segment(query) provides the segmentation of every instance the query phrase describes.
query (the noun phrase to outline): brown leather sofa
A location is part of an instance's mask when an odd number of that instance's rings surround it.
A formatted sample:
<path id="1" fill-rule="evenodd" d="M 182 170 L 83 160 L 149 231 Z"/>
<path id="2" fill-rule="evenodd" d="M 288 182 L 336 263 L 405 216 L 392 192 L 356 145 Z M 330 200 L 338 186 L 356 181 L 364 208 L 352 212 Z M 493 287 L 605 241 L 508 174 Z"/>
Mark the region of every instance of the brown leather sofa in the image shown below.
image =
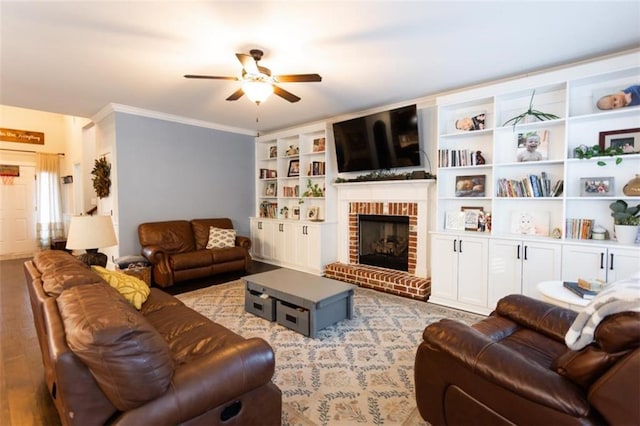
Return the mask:
<path id="1" fill-rule="evenodd" d="M 45 251 L 24 263 L 24 267 L 33 314 L 45 369 L 45 382 L 64 425 L 215 425 L 279 425 L 281 421 L 282 392 L 271 381 L 275 365 L 273 350 L 266 341 L 258 338 L 246 339 L 190 309 L 176 298 L 153 287 L 139 312 L 122 295 L 81 262 L 63 251 Z"/>
<path id="2" fill-rule="evenodd" d="M 640 312 L 623 312 L 606 317 L 595 330 L 594 342 L 579 351 L 572 351 L 565 345 L 564 336 L 578 313 L 520 295 L 511 295 L 500 300 L 495 311 L 488 317 L 471 327 L 446 318 L 426 327 L 415 359 L 415 378 L 417 406 L 422 417 L 432 425 L 501 425 L 505 424 L 534 425 L 603 424 L 640 425 L 640 409 L 638 405 L 640 390 Z"/>
<path id="3" fill-rule="evenodd" d="M 138 227 L 138 234 L 143 254 L 153 265 L 152 274 L 153 280 L 156 285 L 163 287 L 171 286 L 178 282 L 211 276 L 216 274 L 246 270 L 249 266 L 251 259 L 249 252 L 251 245 L 250 239 L 242 236 L 236 236 L 234 247 L 206 249 L 209 236 L 210 227 L 225 229 L 233 229 L 233 225 L 230 219 L 225 218 L 181 220 L 142 223 Z"/>

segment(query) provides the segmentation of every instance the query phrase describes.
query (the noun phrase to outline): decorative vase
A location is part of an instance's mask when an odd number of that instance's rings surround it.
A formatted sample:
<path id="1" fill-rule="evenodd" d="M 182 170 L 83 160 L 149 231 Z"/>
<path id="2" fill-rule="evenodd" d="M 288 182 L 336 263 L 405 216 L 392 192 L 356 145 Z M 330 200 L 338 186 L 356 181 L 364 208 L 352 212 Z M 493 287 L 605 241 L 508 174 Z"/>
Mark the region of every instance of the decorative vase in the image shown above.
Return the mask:
<path id="1" fill-rule="evenodd" d="M 625 244 L 630 245 L 634 244 L 636 240 L 640 226 L 636 225 L 614 225 L 615 230 L 616 240 L 621 244 Z"/>
<path id="2" fill-rule="evenodd" d="M 640 174 L 636 174 L 635 177 L 630 180 L 623 188 L 623 193 L 628 196 L 640 196 Z"/>

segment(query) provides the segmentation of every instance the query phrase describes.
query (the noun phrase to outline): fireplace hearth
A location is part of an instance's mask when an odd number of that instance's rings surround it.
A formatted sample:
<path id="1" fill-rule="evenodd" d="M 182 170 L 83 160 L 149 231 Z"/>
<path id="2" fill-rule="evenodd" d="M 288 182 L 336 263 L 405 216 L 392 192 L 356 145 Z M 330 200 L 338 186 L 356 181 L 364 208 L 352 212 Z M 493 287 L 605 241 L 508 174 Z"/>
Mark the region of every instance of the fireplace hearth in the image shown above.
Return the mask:
<path id="1" fill-rule="evenodd" d="M 359 249 L 358 260 L 359 264 L 375 266 L 408 272 L 409 225 L 409 216 L 377 215 L 358 215 L 358 231 Z"/>

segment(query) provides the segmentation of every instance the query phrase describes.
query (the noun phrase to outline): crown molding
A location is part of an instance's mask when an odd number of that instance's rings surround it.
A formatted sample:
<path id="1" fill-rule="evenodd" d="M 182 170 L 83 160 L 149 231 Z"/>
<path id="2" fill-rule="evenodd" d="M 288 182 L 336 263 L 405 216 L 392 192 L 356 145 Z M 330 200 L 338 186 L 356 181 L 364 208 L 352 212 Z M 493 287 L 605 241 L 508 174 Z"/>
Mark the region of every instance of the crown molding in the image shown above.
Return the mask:
<path id="1" fill-rule="evenodd" d="M 222 131 L 256 137 L 256 131 L 252 130 L 222 125 L 222 124 L 193 119 L 181 116 L 154 111 L 115 103 L 109 103 L 91 118 L 92 121 L 97 122 L 101 121 L 107 116 L 115 112 L 119 112 L 134 115 L 178 123 L 187 125 L 207 128 Z"/>

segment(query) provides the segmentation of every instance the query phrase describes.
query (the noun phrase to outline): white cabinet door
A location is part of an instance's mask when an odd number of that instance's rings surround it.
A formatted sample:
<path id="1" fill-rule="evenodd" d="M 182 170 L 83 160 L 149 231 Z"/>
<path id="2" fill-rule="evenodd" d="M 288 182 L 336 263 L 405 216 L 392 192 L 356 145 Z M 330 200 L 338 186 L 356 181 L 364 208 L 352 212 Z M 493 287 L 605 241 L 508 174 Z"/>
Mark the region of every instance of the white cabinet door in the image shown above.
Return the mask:
<path id="1" fill-rule="evenodd" d="M 556 281 L 561 279 L 562 259 L 562 250 L 560 244 L 533 242 L 523 241 L 522 264 L 522 294 L 542 300 L 544 300 L 542 294 L 537 291 L 537 284 L 544 281 Z"/>
<path id="2" fill-rule="evenodd" d="M 433 235 L 431 243 L 432 248 L 431 265 L 431 295 L 433 299 L 446 299 L 454 301 L 457 300 L 458 288 L 457 284 L 458 278 L 458 257 L 457 246 L 459 238 L 457 236 L 441 235 Z"/>
<path id="3" fill-rule="evenodd" d="M 607 281 L 610 282 L 627 278 L 639 271 L 640 271 L 640 248 L 608 248 L 607 265 Z"/>
<path id="4" fill-rule="evenodd" d="M 522 243 L 516 240 L 496 239 L 492 239 L 489 243 L 489 272 L 488 307 L 493 309 L 501 298 L 510 294 L 520 294 L 522 291 L 522 264 L 523 250 Z"/>
<path id="5" fill-rule="evenodd" d="M 483 307 L 487 307 L 487 268 L 488 260 L 487 239 L 474 237 L 460 236 L 457 247 L 458 257 L 458 300 L 464 303 Z"/>
<path id="6" fill-rule="evenodd" d="M 593 247 L 578 245 L 564 244 L 562 251 L 562 280 L 567 281 L 577 281 L 578 278 L 607 280 L 606 268 L 607 256 L 607 250 L 603 247 Z"/>
<path id="7" fill-rule="evenodd" d="M 257 219 L 252 219 L 251 223 L 252 243 L 252 252 L 254 257 L 265 260 L 270 260 L 274 259 L 274 251 L 273 232 L 275 225 L 272 221 Z"/>

